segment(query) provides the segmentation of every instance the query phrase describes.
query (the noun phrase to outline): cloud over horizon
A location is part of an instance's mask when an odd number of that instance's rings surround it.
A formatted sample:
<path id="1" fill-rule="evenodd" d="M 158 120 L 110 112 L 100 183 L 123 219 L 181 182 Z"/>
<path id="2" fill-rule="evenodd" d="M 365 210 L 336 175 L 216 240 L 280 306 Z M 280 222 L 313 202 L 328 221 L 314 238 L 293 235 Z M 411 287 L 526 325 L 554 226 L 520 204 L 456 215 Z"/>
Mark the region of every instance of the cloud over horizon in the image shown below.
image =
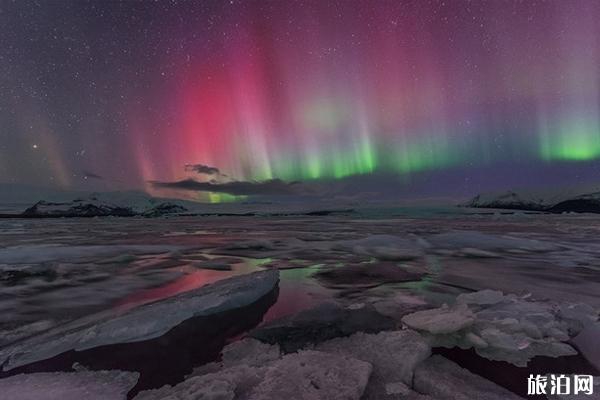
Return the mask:
<path id="1" fill-rule="evenodd" d="M 199 174 L 212 175 L 222 175 L 219 169 L 219 168 L 206 165 L 202 164 L 186 164 L 184 167 L 186 172 L 195 172 Z"/>
<path id="2" fill-rule="evenodd" d="M 219 183 L 214 181 L 208 182 L 202 182 L 190 178 L 172 182 L 150 181 L 149 183 L 155 188 L 174 189 L 192 191 L 220 193 L 225 193 L 233 195 L 286 195 L 303 194 L 299 182 L 287 182 L 277 179 L 262 181 L 235 181 Z"/>

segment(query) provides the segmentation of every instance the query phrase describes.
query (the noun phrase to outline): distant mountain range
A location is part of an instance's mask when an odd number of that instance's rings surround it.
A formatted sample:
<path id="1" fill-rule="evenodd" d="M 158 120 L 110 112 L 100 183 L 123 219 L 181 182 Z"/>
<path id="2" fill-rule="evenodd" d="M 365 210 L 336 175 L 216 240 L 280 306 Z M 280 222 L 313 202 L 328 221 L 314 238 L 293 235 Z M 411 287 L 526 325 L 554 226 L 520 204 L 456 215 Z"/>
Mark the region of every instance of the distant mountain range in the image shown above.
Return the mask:
<path id="1" fill-rule="evenodd" d="M 577 195 L 557 194 L 546 197 L 542 195 L 518 193 L 511 191 L 498 194 L 481 194 L 476 196 L 462 206 L 466 207 L 479 208 L 508 209 L 545 212 L 554 213 L 573 212 L 582 213 L 600 213 L 600 192 L 595 192 Z"/>
<path id="2" fill-rule="evenodd" d="M 308 202 L 301 201 L 277 203 L 248 201 L 215 204 L 196 202 L 187 200 L 153 197 L 141 191 L 121 191 L 103 192 L 61 191 L 17 185 L 0 184 L 0 189 L 8 189 L 4 191 L 0 190 L 0 218 L 49 218 L 72 217 L 104 217 L 108 216 L 127 217 L 137 216 L 150 217 L 158 217 L 170 215 L 219 215 L 223 216 L 276 215 L 308 215 L 317 216 L 353 212 L 352 207 L 316 201 Z"/>
<path id="3" fill-rule="evenodd" d="M 93 197 L 85 199 L 77 199 L 72 201 L 59 203 L 43 201 L 39 201 L 19 215 L 22 217 L 36 218 L 51 217 L 86 217 L 109 216 L 119 216 L 123 217 L 136 216 L 140 216 L 155 217 L 172 214 L 180 214 L 186 212 L 186 208 L 180 205 L 168 202 L 163 202 L 154 204 L 150 203 L 145 207 L 122 205 L 100 201 L 96 198 Z"/>

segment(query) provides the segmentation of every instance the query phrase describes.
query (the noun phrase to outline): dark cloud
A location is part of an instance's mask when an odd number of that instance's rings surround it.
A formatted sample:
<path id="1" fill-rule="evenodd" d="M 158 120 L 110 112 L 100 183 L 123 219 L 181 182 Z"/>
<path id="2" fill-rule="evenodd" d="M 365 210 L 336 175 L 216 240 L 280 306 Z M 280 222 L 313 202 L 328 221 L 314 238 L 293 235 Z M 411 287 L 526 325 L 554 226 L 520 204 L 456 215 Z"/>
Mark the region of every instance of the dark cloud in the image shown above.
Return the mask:
<path id="1" fill-rule="evenodd" d="M 209 182 L 200 182 L 193 179 L 186 179 L 181 181 L 167 182 L 149 181 L 156 188 L 174 189 L 194 191 L 227 193 L 233 195 L 284 195 L 299 194 L 299 182 L 293 182 L 289 183 L 277 179 L 265 181 L 235 181 L 219 183 L 213 181 Z"/>
<path id="2" fill-rule="evenodd" d="M 195 172 L 199 174 L 212 175 L 221 175 L 220 171 L 218 168 L 202 164 L 186 164 L 185 167 L 185 171 L 191 172 Z"/>
<path id="3" fill-rule="evenodd" d="M 104 177 L 89 171 L 83 171 L 82 173 L 85 178 L 91 178 L 100 180 L 104 179 Z"/>

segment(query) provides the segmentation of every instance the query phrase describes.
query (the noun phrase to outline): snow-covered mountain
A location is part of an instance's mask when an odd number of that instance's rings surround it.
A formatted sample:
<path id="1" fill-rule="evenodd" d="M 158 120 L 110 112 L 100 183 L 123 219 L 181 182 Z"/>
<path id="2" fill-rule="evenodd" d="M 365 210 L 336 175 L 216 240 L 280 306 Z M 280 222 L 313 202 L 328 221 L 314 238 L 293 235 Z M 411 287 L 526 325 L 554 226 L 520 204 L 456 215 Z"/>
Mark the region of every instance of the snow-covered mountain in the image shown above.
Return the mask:
<path id="1" fill-rule="evenodd" d="M 548 211 L 555 212 L 581 212 L 600 213 L 600 192 L 595 192 L 593 193 L 585 194 L 568 199 L 567 199 L 552 206 Z"/>
<path id="2" fill-rule="evenodd" d="M 187 212 L 189 210 L 177 200 L 171 200 L 167 201 L 137 194 L 131 195 L 98 193 L 85 197 L 63 202 L 56 202 L 41 200 L 25 210 L 21 215 L 25 217 L 83 217 L 106 216 L 134 216 L 139 215 L 143 216 L 154 217 L 171 214 L 179 214 Z"/>
<path id="3" fill-rule="evenodd" d="M 572 212 L 581 212 L 600 213 L 600 192 L 594 192 L 582 194 L 575 194 L 567 192 L 555 193 L 550 192 L 542 193 L 525 192 L 519 193 L 513 191 L 510 191 L 498 194 L 479 194 L 463 205 L 466 207 L 481 208 L 510 209 L 549 212 L 553 213 Z"/>
<path id="4" fill-rule="evenodd" d="M 24 217 L 82 217 L 105 216 L 134 216 L 139 215 L 153 217 L 170 214 L 179 214 L 191 211 L 195 212 L 203 208 L 202 204 L 186 200 L 157 198 L 140 191 L 89 192 L 69 191 L 47 191 L 42 188 L 38 188 L 9 185 L 0 185 L 7 189 L 0 194 L 0 214 L 11 215 L 20 215 Z"/>
<path id="5" fill-rule="evenodd" d="M 466 207 L 481 208 L 517 209 L 532 210 L 541 211 L 545 210 L 548 206 L 545 199 L 540 197 L 535 197 L 525 196 L 512 191 L 499 194 L 479 194 L 465 204 Z"/>
<path id="6" fill-rule="evenodd" d="M 137 214 L 131 208 L 99 202 L 94 199 L 78 199 L 68 202 L 51 202 L 42 200 L 27 209 L 20 215 L 28 217 L 67 217 L 71 216 L 76 217 L 111 216 L 133 216 Z"/>
<path id="7" fill-rule="evenodd" d="M 65 217 L 122 216 L 137 216 L 156 217 L 166 215 L 287 215 L 325 215 L 333 213 L 346 212 L 353 206 L 343 206 L 337 203 L 312 200 L 310 201 L 285 201 L 277 203 L 266 201 L 246 201 L 230 203 L 219 203 L 213 204 L 177 199 L 153 197 L 140 191 L 86 192 L 68 191 L 62 192 L 27 189 L 22 196 L 15 192 L 9 193 L 0 193 L 0 215 L 7 217 L 21 216 L 28 218 Z"/>

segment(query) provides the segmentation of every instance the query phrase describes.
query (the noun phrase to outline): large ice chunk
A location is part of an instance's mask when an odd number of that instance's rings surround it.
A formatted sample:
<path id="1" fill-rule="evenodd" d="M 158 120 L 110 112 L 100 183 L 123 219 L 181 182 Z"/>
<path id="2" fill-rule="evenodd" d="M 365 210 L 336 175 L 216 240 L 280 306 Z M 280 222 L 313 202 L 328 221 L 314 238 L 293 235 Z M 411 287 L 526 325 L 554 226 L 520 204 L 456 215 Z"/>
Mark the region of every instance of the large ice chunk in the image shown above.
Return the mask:
<path id="1" fill-rule="evenodd" d="M 444 334 L 456 332 L 469 326 L 473 323 L 475 317 L 472 311 L 465 305 L 461 305 L 451 308 L 445 306 L 440 308 L 421 311 L 409 314 L 402 318 L 402 322 L 411 328 L 428 332 L 435 335 L 440 334 Z"/>
<path id="2" fill-rule="evenodd" d="M 431 353 L 429 344 L 416 332 L 408 330 L 383 332 L 374 334 L 357 333 L 347 338 L 338 338 L 319 344 L 315 349 L 335 354 L 340 354 L 361 360 L 370 363 L 373 367 L 373 372 L 363 398 L 368 399 L 379 399 L 386 398 L 387 393 L 395 387 L 397 388 L 403 385 L 412 385 L 413 372 L 417 364 L 426 359 Z"/>
<path id="3" fill-rule="evenodd" d="M 222 363 L 226 366 L 232 366 L 241 364 L 245 364 L 251 366 L 262 366 L 269 362 L 273 361 L 281 357 L 281 353 L 278 344 L 272 345 L 250 338 L 246 338 L 242 340 L 234 342 L 224 348 L 222 354 Z"/>
<path id="4" fill-rule="evenodd" d="M 571 304 L 556 304 L 545 302 L 535 302 L 512 295 L 504 295 L 500 292 L 489 290 L 477 292 L 458 296 L 456 304 L 452 306 L 445 305 L 440 308 L 416 312 L 403 317 L 402 322 L 411 328 L 419 331 L 428 338 L 433 346 L 469 348 L 474 348 L 479 355 L 491 360 L 506 361 L 518 366 L 525 366 L 530 359 L 536 356 L 557 357 L 576 354 L 575 350 L 565 342 L 577 334 L 586 326 L 597 320 L 597 314 L 590 306 Z"/>
<path id="5" fill-rule="evenodd" d="M 367 384 L 371 371 L 371 364 L 353 358 L 344 356 L 312 351 L 301 351 L 297 353 L 288 355 L 273 363 L 267 371 L 262 381 L 252 392 L 250 398 L 256 400 L 289 399 L 297 398 L 308 400 L 328 399 L 333 400 L 339 400 L 360 399 Z"/>
<path id="6" fill-rule="evenodd" d="M 0 398 L 13 400 L 89 400 L 125 400 L 128 392 L 136 383 L 140 374 L 136 372 L 113 371 L 90 371 L 20 374 L 0 380 Z"/>
<path id="7" fill-rule="evenodd" d="M 165 399 L 182 400 L 217 400 L 246 399 L 259 400 L 292 399 L 317 400 L 321 399 L 344 400 L 360 399 L 367 384 L 371 371 L 371 364 L 345 356 L 313 351 L 301 351 L 283 357 L 260 366 L 251 366 L 244 364 L 228 368 L 204 375 L 192 377 L 173 387 L 168 386 L 155 390 L 140 392 L 134 400 L 161 400 Z"/>
<path id="8" fill-rule="evenodd" d="M 277 287 L 279 279 L 278 270 L 256 272 L 251 274 L 229 278 L 165 300 L 143 305 L 115 316 L 110 313 L 103 313 L 75 321 L 0 350 L 0 361 L 5 371 L 19 366 L 46 359 L 70 350 L 83 350 L 105 345 L 143 341 L 161 336 L 182 322 L 193 317 L 206 316 L 250 305 L 271 292 Z"/>

